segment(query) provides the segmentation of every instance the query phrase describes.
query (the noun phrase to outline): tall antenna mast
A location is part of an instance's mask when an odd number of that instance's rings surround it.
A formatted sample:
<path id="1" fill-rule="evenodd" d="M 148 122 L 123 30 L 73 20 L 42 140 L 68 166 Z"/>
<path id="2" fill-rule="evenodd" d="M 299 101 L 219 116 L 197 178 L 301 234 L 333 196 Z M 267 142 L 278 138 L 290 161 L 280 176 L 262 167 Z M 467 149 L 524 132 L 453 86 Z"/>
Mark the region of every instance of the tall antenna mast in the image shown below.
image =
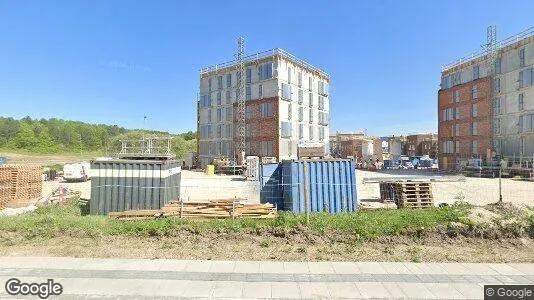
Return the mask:
<path id="1" fill-rule="evenodd" d="M 246 127 L 245 104 L 245 90 L 246 86 L 245 61 L 245 41 L 243 37 L 238 37 L 238 48 L 236 60 L 237 64 L 237 99 L 237 131 L 238 139 L 237 144 L 238 160 L 242 164 L 244 163 L 246 144 Z"/>
<path id="2" fill-rule="evenodd" d="M 489 87 L 490 113 L 490 140 L 493 141 L 495 140 L 495 125 L 493 113 L 494 113 L 495 100 L 494 98 L 499 95 L 495 89 L 495 82 L 498 75 L 496 71 L 497 42 L 496 31 L 496 25 L 491 25 L 487 27 L 487 39 L 485 47 L 486 49 L 487 60 L 488 68 L 487 66 L 489 81 Z M 500 149 L 495 149 L 499 154 L 501 153 Z M 492 144 L 490 147 L 494 148 Z"/>

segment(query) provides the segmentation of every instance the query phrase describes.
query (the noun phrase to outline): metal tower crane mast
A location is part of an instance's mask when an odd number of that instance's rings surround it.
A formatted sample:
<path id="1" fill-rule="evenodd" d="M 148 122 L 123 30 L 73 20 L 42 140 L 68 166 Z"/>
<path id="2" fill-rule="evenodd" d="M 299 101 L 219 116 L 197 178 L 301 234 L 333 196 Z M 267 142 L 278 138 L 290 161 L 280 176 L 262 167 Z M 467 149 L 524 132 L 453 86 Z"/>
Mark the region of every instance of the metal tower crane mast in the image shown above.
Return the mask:
<path id="1" fill-rule="evenodd" d="M 246 75 L 245 72 L 245 41 L 243 37 L 238 37 L 238 48 L 236 60 L 237 74 L 237 100 L 236 98 L 237 106 L 237 138 L 238 138 L 236 146 L 238 155 L 238 162 L 243 165 L 245 157 L 246 141 L 246 127 L 245 104 Z"/>
<path id="2" fill-rule="evenodd" d="M 490 140 L 494 142 L 495 136 L 495 125 L 493 113 L 494 111 L 495 100 L 494 98 L 498 96 L 495 85 L 496 79 L 498 75 L 496 71 L 497 42 L 496 31 L 496 25 L 492 25 L 487 28 L 486 52 L 487 58 L 487 67 L 489 80 L 489 90 L 490 108 L 491 106 L 490 115 Z M 489 146 L 500 155 L 501 153 L 501 149 L 497 149 L 492 145 Z M 489 160 L 491 157 L 488 157 Z"/>

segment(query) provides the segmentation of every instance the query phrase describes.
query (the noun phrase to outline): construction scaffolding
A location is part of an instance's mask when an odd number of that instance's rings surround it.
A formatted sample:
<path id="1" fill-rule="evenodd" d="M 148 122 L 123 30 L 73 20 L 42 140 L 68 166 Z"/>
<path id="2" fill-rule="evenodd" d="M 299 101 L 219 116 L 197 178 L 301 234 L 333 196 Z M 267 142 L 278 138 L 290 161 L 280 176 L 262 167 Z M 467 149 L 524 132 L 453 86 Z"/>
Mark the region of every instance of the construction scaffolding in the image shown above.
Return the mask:
<path id="1" fill-rule="evenodd" d="M 121 159 L 171 159 L 175 157 L 174 153 L 172 151 L 172 137 L 149 137 L 141 139 L 137 140 L 119 140 L 121 147 L 120 152 L 116 156 Z"/>

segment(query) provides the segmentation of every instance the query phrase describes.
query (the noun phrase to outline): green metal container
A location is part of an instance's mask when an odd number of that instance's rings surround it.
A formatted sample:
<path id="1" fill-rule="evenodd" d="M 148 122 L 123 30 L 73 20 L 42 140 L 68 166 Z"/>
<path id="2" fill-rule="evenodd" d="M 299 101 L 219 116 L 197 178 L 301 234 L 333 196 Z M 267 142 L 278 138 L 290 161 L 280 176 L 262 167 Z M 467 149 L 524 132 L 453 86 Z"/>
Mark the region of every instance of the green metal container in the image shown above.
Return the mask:
<path id="1" fill-rule="evenodd" d="M 131 160 L 116 159 L 112 160 L 97 160 L 91 162 L 91 189 L 90 212 L 93 215 L 106 215 L 110 212 L 117 212 L 129 210 L 152 209 L 159 209 L 171 200 L 175 200 L 179 199 L 180 192 L 181 170 L 180 163 L 174 160 Z"/>

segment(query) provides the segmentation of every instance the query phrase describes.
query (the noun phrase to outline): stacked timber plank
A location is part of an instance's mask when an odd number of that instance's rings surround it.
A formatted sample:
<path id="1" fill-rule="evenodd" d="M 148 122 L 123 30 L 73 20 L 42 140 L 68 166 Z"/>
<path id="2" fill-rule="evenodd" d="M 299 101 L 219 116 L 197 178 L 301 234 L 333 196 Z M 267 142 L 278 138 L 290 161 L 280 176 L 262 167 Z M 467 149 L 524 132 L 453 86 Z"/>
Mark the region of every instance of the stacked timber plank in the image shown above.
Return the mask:
<path id="1" fill-rule="evenodd" d="M 143 219 L 157 217 L 201 218 L 274 218 L 277 214 L 276 208 L 271 204 L 244 204 L 234 198 L 230 200 L 220 200 L 205 202 L 194 202 L 172 201 L 168 203 L 160 210 L 133 210 L 121 212 L 113 212 L 108 215 L 121 219 Z"/>
<path id="2" fill-rule="evenodd" d="M 380 193 L 382 201 L 387 202 L 393 201 L 399 208 L 407 207 L 410 208 L 430 208 L 434 206 L 433 199 L 432 188 L 430 182 L 423 182 L 397 181 L 395 182 L 380 182 Z"/>
<path id="3" fill-rule="evenodd" d="M 40 166 L 32 165 L 6 165 L 1 167 L 0 168 L 0 209 L 7 207 L 14 208 L 23 207 L 29 205 L 32 200 L 41 197 L 42 189 L 42 169 Z"/>

